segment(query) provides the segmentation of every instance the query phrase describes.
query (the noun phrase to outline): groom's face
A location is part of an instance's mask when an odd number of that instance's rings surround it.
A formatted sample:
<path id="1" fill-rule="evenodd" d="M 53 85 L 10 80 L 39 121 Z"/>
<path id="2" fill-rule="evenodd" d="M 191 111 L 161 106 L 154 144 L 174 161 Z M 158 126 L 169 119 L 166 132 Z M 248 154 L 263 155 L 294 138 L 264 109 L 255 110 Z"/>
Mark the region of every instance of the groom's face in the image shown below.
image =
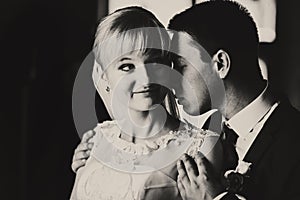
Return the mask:
<path id="1" fill-rule="evenodd" d="M 172 39 L 172 51 L 176 55 L 173 57 L 174 67 L 181 75 L 179 80 L 172 80 L 176 83 L 174 87 L 178 101 L 183 107 L 186 112 L 191 115 L 198 115 L 203 113 L 209 110 L 211 104 L 210 99 L 210 95 L 206 84 L 210 77 L 212 73 L 210 65 L 211 61 L 210 57 L 202 47 L 198 43 L 193 40 L 191 36 L 183 32 L 178 32 L 180 33 L 175 33 Z"/>

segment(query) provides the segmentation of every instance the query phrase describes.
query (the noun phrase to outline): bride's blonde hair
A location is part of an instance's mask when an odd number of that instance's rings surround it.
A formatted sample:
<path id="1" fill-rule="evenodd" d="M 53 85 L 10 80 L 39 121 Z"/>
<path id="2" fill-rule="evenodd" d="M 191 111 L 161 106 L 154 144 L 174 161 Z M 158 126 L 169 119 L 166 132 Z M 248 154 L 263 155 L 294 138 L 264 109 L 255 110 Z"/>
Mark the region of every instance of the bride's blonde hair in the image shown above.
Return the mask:
<path id="1" fill-rule="evenodd" d="M 170 38 L 166 29 L 152 13 L 140 7 L 127 7 L 118 10 L 107 16 L 101 20 L 97 28 L 95 38 L 93 51 L 95 58 L 93 73 L 93 78 L 94 84 L 104 103 L 111 117 L 113 118 L 108 97 L 99 86 L 99 82 L 106 68 L 118 57 L 135 50 L 141 51 L 144 53 L 150 53 L 154 50 L 160 50 L 162 57 L 169 57 L 170 42 Z M 179 119 L 179 114 L 173 93 L 169 89 L 165 99 L 162 104 L 171 115 Z"/>

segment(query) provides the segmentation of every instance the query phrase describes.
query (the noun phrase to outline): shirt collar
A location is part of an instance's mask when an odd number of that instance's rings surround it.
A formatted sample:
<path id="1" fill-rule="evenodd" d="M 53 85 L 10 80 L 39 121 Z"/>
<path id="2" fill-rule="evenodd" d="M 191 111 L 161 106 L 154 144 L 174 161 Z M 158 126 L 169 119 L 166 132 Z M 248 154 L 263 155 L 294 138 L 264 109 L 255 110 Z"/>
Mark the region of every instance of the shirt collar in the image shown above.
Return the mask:
<path id="1" fill-rule="evenodd" d="M 197 116 L 193 116 L 183 113 L 179 116 L 182 116 L 182 119 L 180 119 L 190 126 L 201 128 L 203 127 L 206 122 L 212 115 L 218 111 L 217 109 L 212 109 L 202 114 Z M 183 116 L 184 115 L 186 116 Z"/>
<path id="2" fill-rule="evenodd" d="M 244 136 L 252 131 L 252 130 L 255 126 L 266 114 L 270 109 L 274 103 L 274 99 L 272 98 L 268 89 L 268 84 L 266 87 L 260 95 L 248 105 L 232 117 L 232 118 L 225 122 L 228 126 L 234 130 L 239 136 Z"/>

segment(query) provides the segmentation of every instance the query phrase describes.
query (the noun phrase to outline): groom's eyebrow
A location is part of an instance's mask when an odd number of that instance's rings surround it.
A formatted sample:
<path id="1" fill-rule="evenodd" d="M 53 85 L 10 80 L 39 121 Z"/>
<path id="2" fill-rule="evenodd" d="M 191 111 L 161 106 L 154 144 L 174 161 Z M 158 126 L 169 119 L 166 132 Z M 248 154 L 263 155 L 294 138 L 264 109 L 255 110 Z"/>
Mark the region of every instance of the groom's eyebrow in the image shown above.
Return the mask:
<path id="1" fill-rule="evenodd" d="M 180 56 L 175 53 L 171 52 L 170 53 L 170 57 L 173 62 L 174 60 L 179 58 Z"/>

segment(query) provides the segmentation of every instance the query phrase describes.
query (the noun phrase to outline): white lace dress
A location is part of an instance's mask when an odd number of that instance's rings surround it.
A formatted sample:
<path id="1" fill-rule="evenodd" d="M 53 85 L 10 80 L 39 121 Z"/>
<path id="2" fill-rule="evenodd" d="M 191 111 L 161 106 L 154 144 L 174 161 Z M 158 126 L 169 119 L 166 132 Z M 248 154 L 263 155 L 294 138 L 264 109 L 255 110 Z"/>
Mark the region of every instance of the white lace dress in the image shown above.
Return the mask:
<path id="1" fill-rule="evenodd" d="M 78 170 L 71 197 L 72 200 L 130 200 L 151 199 L 155 200 L 164 199 L 181 199 L 177 186 L 176 180 L 177 176 L 176 162 L 184 152 L 192 156 L 201 151 L 205 156 L 212 148 L 212 143 L 206 146 L 205 138 L 210 137 L 217 142 L 219 135 L 210 131 L 195 128 L 185 124 L 183 129 L 179 131 L 173 131 L 150 142 L 141 143 L 137 144 L 126 141 L 120 138 L 121 132 L 117 125 L 114 121 L 108 121 L 98 125 L 95 129 L 94 146 L 89 159 L 87 160 L 86 165 Z"/>

